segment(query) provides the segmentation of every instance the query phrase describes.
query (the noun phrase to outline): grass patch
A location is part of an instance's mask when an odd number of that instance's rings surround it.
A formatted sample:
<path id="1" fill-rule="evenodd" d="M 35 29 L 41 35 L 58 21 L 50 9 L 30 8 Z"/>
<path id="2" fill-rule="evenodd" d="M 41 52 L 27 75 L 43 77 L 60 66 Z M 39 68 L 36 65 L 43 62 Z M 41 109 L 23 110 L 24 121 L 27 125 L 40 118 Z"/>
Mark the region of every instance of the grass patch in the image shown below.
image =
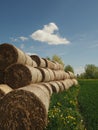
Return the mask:
<path id="1" fill-rule="evenodd" d="M 79 91 L 79 87 L 74 87 L 74 86 L 68 90 L 58 94 L 53 94 L 53 96 L 51 98 L 50 107 L 48 115 L 48 118 L 49 120 L 47 128 L 44 130 L 84 130 L 82 123 L 83 121 L 81 116 L 78 110 L 78 105 L 77 98 Z"/>
<path id="2" fill-rule="evenodd" d="M 87 129 L 88 130 L 98 130 L 98 80 L 94 80 L 90 79 L 91 80 L 79 80 L 80 87 L 80 91 L 78 97 L 78 99 L 80 111 L 84 119 L 85 125 Z"/>

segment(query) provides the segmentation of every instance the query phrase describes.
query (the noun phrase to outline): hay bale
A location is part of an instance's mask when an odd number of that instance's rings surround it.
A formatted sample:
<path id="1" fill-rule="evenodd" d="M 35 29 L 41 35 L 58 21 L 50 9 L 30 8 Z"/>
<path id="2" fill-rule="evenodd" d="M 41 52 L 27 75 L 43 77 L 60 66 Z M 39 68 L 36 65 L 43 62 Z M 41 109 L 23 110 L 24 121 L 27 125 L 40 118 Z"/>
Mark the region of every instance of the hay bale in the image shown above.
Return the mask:
<path id="1" fill-rule="evenodd" d="M 50 81 L 52 81 L 56 78 L 55 77 L 53 70 L 52 70 L 48 68 L 47 69 L 49 72 L 50 77 Z"/>
<path id="2" fill-rule="evenodd" d="M 54 81 L 48 83 L 52 86 L 51 87 L 53 92 L 55 93 L 59 93 L 60 91 L 59 85 Z"/>
<path id="3" fill-rule="evenodd" d="M 73 85 L 76 85 L 74 86 L 78 85 L 78 81 L 76 79 L 72 79 L 73 83 Z"/>
<path id="4" fill-rule="evenodd" d="M 29 56 L 36 62 L 37 66 L 43 68 L 47 67 L 46 62 L 46 60 L 45 59 L 38 57 L 40 56 L 34 55 Z"/>
<path id="5" fill-rule="evenodd" d="M 54 70 L 64 70 L 64 69 L 63 65 L 62 65 L 55 61 L 51 61 L 54 63 Z"/>
<path id="6" fill-rule="evenodd" d="M 41 82 L 43 78 L 41 72 L 40 73 L 39 69 L 26 65 L 20 64 L 14 64 L 10 66 L 5 70 L 5 76 L 4 83 L 9 85 L 10 86 L 14 89 L 25 86 L 31 83 Z"/>
<path id="7" fill-rule="evenodd" d="M 72 78 L 75 78 L 75 76 L 73 72 L 69 71 L 67 72 L 72 80 Z"/>
<path id="8" fill-rule="evenodd" d="M 60 81 L 64 87 L 64 90 L 68 90 L 69 88 L 69 86 L 67 82 L 67 78 L 66 80 L 62 80 Z"/>
<path id="9" fill-rule="evenodd" d="M 12 91 L 12 90 L 9 86 L 5 84 L 1 84 L 0 87 L 0 99 L 3 98 L 4 95 Z"/>
<path id="10" fill-rule="evenodd" d="M 47 59 L 46 58 L 47 67 L 54 70 L 55 68 L 55 63 Z"/>
<path id="11" fill-rule="evenodd" d="M 0 129 L 3 130 L 43 130 L 43 129 L 47 124 L 47 117 L 49 104 L 49 100 L 50 100 L 46 93 L 41 89 L 38 87 L 27 86 L 9 93 L 6 95 L 4 97 L 0 103 Z"/>
<path id="12" fill-rule="evenodd" d="M 64 91 L 65 87 L 64 89 L 64 85 L 60 82 L 62 81 L 54 81 L 58 84 L 60 92 Z"/>
<path id="13" fill-rule="evenodd" d="M 53 92 L 50 84 L 49 85 L 49 81 L 48 83 L 42 82 L 40 84 L 45 86 L 48 90 L 50 95 L 51 96 Z"/>
<path id="14" fill-rule="evenodd" d="M 5 75 L 4 71 L 0 70 L 0 84 L 3 84 L 4 82 L 4 75 Z"/>
<path id="15" fill-rule="evenodd" d="M 39 68 L 40 71 L 42 75 L 43 79 L 42 81 L 45 82 L 49 82 L 51 80 L 50 73 L 47 69 L 43 68 Z"/>
<path id="16" fill-rule="evenodd" d="M 73 86 L 73 82 L 72 79 L 67 79 L 60 81 L 63 85 L 65 89 L 66 90 L 67 90 L 71 87 Z"/>
<path id="17" fill-rule="evenodd" d="M 25 64 L 29 65 L 30 66 L 37 67 L 38 66 L 36 62 L 33 60 L 32 59 L 29 55 L 25 54 L 25 58 L 26 58 Z"/>
<path id="18" fill-rule="evenodd" d="M 55 70 L 53 71 L 55 76 L 55 80 L 64 80 L 66 76 L 66 75 L 65 71 L 61 70 Z"/>
<path id="19" fill-rule="evenodd" d="M 10 44 L 6 43 L 2 44 L 0 46 L 0 70 L 5 70 L 6 67 L 10 66 L 10 65 L 15 63 L 26 64 L 36 67 L 36 66 L 33 61 L 30 57 L 31 56 L 29 56 L 23 52 L 23 51 L 16 47 Z"/>

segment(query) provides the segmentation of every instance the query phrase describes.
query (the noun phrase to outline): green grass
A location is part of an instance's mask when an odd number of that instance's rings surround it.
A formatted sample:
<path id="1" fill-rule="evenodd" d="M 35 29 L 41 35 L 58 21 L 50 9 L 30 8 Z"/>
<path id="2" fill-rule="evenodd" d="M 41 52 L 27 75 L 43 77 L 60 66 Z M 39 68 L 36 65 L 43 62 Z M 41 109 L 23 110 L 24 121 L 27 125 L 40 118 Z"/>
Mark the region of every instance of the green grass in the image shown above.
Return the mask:
<path id="1" fill-rule="evenodd" d="M 47 130 L 84 130 L 82 123 L 82 121 L 83 121 L 81 116 L 78 110 L 78 105 L 77 98 L 79 91 L 79 87 L 72 86 L 74 87 L 71 88 L 67 91 L 62 92 L 58 94 L 53 94 L 53 96 L 51 98 L 50 106 L 48 116 L 49 122 L 48 120 L 48 125 L 46 129 Z"/>
<path id="2" fill-rule="evenodd" d="M 98 80 L 81 80 L 79 81 L 80 87 L 80 91 L 78 97 L 78 99 L 80 111 L 83 117 L 85 124 L 85 125 L 87 129 L 88 130 L 98 130 Z"/>

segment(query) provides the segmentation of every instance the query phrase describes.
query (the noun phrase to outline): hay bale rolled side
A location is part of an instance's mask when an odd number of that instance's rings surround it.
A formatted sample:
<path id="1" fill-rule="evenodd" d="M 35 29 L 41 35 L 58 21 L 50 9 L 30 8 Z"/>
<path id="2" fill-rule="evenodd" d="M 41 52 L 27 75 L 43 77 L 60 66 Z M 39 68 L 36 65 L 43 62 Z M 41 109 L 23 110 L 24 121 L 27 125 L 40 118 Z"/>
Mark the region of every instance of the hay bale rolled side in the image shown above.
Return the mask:
<path id="1" fill-rule="evenodd" d="M 14 89 L 25 86 L 31 83 L 41 82 L 43 78 L 41 72 L 40 73 L 39 69 L 26 65 L 20 64 L 14 64 L 10 66 L 5 70 L 5 76 L 4 83 L 9 85 L 10 86 Z"/>
<path id="2" fill-rule="evenodd" d="M 51 87 L 53 92 L 55 93 L 59 93 L 60 91 L 59 85 L 54 81 L 48 83 L 52 86 Z"/>
<path id="3" fill-rule="evenodd" d="M 49 85 L 49 81 L 48 83 L 46 82 L 42 82 L 38 84 L 45 86 L 48 90 L 50 95 L 50 97 L 53 93 L 50 83 Z"/>
<path id="4" fill-rule="evenodd" d="M 47 69 L 43 68 L 39 68 L 40 71 L 42 75 L 43 79 L 42 81 L 45 82 L 49 82 L 51 80 L 50 73 Z"/>
<path id="5" fill-rule="evenodd" d="M 16 63 L 25 64 L 26 64 L 36 67 L 36 65 L 32 59 L 31 58 L 31 57 L 26 54 L 21 50 L 13 45 L 6 43 L 2 44 L 0 46 L 0 70 L 5 70 L 5 68 L 6 68 L 12 64 Z"/>
<path id="6" fill-rule="evenodd" d="M 53 71 L 55 76 L 55 80 L 64 80 L 66 77 L 66 72 L 62 70 L 55 70 Z"/>
<path id="7" fill-rule="evenodd" d="M 66 80 L 62 80 L 61 82 L 64 86 L 65 90 L 68 90 L 72 85 L 73 87 L 73 83 L 72 79 L 64 79 Z"/>
<path id="8" fill-rule="evenodd" d="M 36 62 L 37 66 L 43 68 L 47 67 L 46 60 L 45 61 L 42 57 L 41 59 L 38 55 L 32 55 L 30 56 L 32 59 L 33 60 Z"/>
<path id="9" fill-rule="evenodd" d="M 62 81 L 54 81 L 58 84 L 60 92 L 64 91 L 64 85 L 60 82 Z"/>
<path id="10" fill-rule="evenodd" d="M 1 100 L 4 96 L 5 95 L 13 90 L 12 89 L 12 88 L 5 84 L 1 84 L 0 87 L 0 98 Z"/>
<path id="11" fill-rule="evenodd" d="M 47 124 L 47 118 L 49 103 L 50 97 L 49 99 L 48 93 L 46 94 L 47 93 L 43 91 L 42 88 L 35 86 L 36 87 L 29 86 L 27 86 L 9 93 L 6 95 L 4 97 L 0 103 L 0 129 L 3 130 L 22 130 L 20 129 L 27 130 L 43 130 L 43 129 Z"/>
<path id="12" fill-rule="evenodd" d="M 75 76 L 73 72 L 70 71 L 66 72 L 70 75 L 68 76 L 72 79 L 76 77 Z"/>

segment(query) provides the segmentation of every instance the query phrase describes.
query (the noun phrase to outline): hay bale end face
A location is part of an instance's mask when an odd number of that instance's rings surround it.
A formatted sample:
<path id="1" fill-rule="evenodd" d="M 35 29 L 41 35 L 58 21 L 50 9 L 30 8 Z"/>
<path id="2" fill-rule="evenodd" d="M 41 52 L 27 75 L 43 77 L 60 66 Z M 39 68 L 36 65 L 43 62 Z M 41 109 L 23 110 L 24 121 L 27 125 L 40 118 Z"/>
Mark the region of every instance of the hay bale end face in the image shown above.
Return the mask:
<path id="1" fill-rule="evenodd" d="M 16 62 L 17 61 L 18 53 L 17 55 L 16 50 L 13 46 L 6 43 L 2 44 L 0 46 L 0 70 L 4 70 L 5 68 L 11 64 Z M 13 59 L 13 57 L 14 57 L 14 58 Z"/>
<path id="2" fill-rule="evenodd" d="M 25 66 L 21 64 L 14 64 L 10 66 L 5 70 L 5 76 L 4 83 L 9 85 L 10 86 L 14 89 L 15 88 L 22 87 L 26 85 L 30 84 L 31 80 L 32 80 L 32 76 L 28 68 Z"/>
<path id="3" fill-rule="evenodd" d="M 4 97 L 0 102 L 0 130 L 43 130 L 47 123 L 47 114 L 45 106 L 42 101 L 41 101 L 39 97 L 37 97 L 34 93 L 24 90 L 16 90 L 12 92 L 11 92 L 4 96 Z"/>

